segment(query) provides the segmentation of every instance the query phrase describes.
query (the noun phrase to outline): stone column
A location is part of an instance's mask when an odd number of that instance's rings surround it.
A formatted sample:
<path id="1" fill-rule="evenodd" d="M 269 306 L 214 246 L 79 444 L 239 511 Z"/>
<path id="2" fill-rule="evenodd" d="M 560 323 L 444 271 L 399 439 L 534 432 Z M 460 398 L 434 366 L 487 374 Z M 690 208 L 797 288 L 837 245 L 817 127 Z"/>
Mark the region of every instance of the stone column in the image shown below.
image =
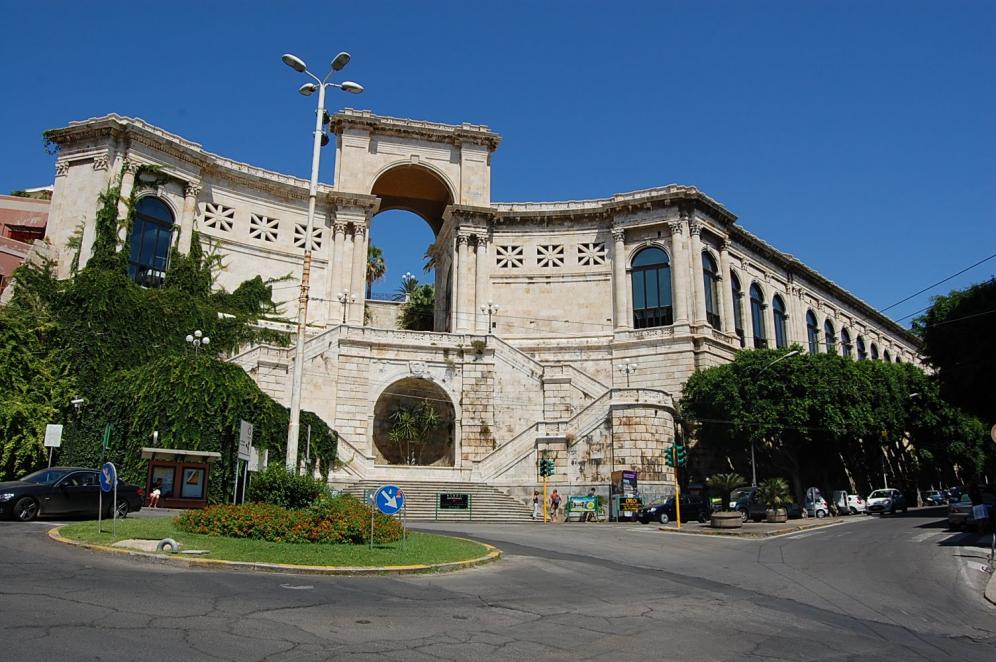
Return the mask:
<path id="1" fill-rule="evenodd" d="M 367 255 L 367 229 L 365 225 L 354 222 L 351 283 L 350 295 L 356 295 L 356 301 L 349 304 L 349 309 L 347 313 L 347 319 L 351 324 L 362 326 L 363 322 L 365 302 Z"/>
<path id="2" fill-rule="evenodd" d="M 128 203 L 134 188 L 135 175 L 139 164 L 126 158 L 123 164 L 123 169 L 117 211 L 119 223 L 118 238 L 119 244 L 124 245 L 126 250 L 127 235 L 128 229 L 125 223 L 128 213 Z"/>
<path id="3" fill-rule="evenodd" d="M 689 287 L 688 278 L 689 264 L 683 236 L 683 230 L 687 222 L 685 218 L 681 220 L 670 223 L 672 251 L 672 266 L 673 284 L 672 301 L 675 325 L 687 325 L 689 321 L 688 308 L 687 304 Z"/>
<path id="4" fill-rule="evenodd" d="M 476 235 L 475 300 L 472 310 L 477 318 L 476 330 L 480 333 L 488 333 L 488 314 L 480 312 L 480 306 L 488 304 L 488 294 L 487 290 L 488 278 L 487 248 L 488 240 L 486 233 L 480 233 Z"/>
<path id="5" fill-rule="evenodd" d="M 342 317 L 342 307 L 336 297 L 342 290 L 342 281 L 341 264 L 344 260 L 344 238 L 346 230 L 346 224 L 340 221 L 334 221 L 330 230 L 331 234 L 330 241 L 330 252 L 327 272 L 328 272 L 326 292 L 327 302 L 327 315 L 328 325 L 333 325 L 341 323 Z"/>
<path id="6" fill-rule="evenodd" d="M 457 240 L 457 249 L 459 257 L 460 276 L 458 280 L 459 285 L 456 298 L 458 302 L 456 321 L 456 332 L 468 332 L 474 329 L 474 312 L 472 306 L 472 298 L 474 291 L 474 265 L 468 254 L 470 236 L 458 233 Z"/>
<path id="7" fill-rule="evenodd" d="M 178 244 L 178 249 L 180 253 L 185 255 L 189 253 L 191 245 L 194 220 L 197 206 L 197 198 L 201 190 L 200 184 L 195 182 L 187 182 L 185 186 L 185 194 L 180 225 L 180 232 Z"/>
<path id="8" fill-rule="evenodd" d="M 729 253 L 729 248 L 730 244 L 729 240 L 723 240 L 720 245 L 720 278 L 717 286 L 721 289 L 720 293 L 721 313 L 722 317 L 721 324 L 722 331 L 729 334 L 735 334 L 735 326 L 733 301 Z"/>
<path id="9" fill-rule="evenodd" d="M 707 326 L 702 258 L 701 232 L 702 224 L 696 221 L 692 221 L 688 224 L 690 239 L 692 291 L 693 295 L 693 321 L 696 326 Z"/>
<path id="10" fill-rule="evenodd" d="M 742 320 L 744 335 L 744 345 L 746 349 L 754 349 L 753 320 L 751 310 L 749 294 L 750 280 L 746 278 L 744 271 L 740 271 L 736 274 L 741 284 L 740 301 L 742 316 Z"/>
<path id="11" fill-rule="evenodd" d="M 631 328 L 631 318 L 627 295 L 629 287 L 627 280 L 625 246 L 624 242 L 625 230 L 619 226 L 612 229 L 613 245 L 613 290 L 614 312 L 614 327 L 617 331 Z"/>
<path id="12" fill-rule="evenodd" d="M 450 272 L 450 281 L 449 285 L 451 310 L 449 311 L 450 321 L 449 331 L 454 333 L 458 330 L 459 298 L 459 289 L 460 283 L 459 270 L 461 265 L 459 249 L 459 236 L 455 234 L 452 240 L 452 256 Z"/>
<path id="13" fill-rule="evenodd" d="M 775 291 L 772 287 L 765 286 L 765 300 L 763 312 L 767 336 L 768 348 L 776 348 L 776 339 L 774 321 L 774 314 L 773 299 L 775 295 Z"/>
<path id="14" fill-rule="evenodd" d="M 354 236 L 352 232 L 347 232 L 344 236 L 344 243 L 340 267 L 341 281 L 341 290 L 335 292 L 335 297 L 343 291 L 347 291 L 350 295 L 354 293 L 352 282 L 353 256 L 355 248 Z M 346 307 L 346 321 L 350 321 L 348 312 L 349 308 L 348 303 L 342 305 Z M 340 313 L 342 312 L 340 306 Z"/>

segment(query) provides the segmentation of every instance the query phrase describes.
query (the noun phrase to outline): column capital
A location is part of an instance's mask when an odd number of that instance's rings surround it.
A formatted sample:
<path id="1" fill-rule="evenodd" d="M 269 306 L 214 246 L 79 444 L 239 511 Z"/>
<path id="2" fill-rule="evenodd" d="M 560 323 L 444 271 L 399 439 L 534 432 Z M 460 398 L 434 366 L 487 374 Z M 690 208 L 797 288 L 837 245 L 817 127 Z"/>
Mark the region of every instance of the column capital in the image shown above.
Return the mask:
<path id="1" fill-rule="evenodd" d="M 56 177 L 64 176 L 68 174 L 70 166 L 69 162 L 64 160 L 56 161 L 55 167 L 55 171 Z"/>
<path id="2" fill-rule="evenodd" d="M 486 250 L 488 244 L 490 240 L 486 232 L 483 232 L 474 234 L 477 248 Z"/>
<path id="3" fill-rule="evenodd" d="M 345 235 L 347 230 L 347 223 L 342 221 L 333 221 L 333 235 Z"/>
<path id="4" fill-rule="evenodd" d="M 123 162 L 122 167 L 123 172 L 126 173 L 135 174 L 139 168 L 140 164 L 133 160 L 126 157 Z"/>
<path id="5" fill-rule="evenodd" d="M 199 196 L 199 195 L 202 190 L 202 185 L 198 182 L 188 181 L 185 185 L 185 197 L 191 197 L 195 198 Z"/>
<path id="6" fill-rule="evenodd" d="M 94 171 L 108 170 L 108 156 L 105 152 L 104 154 L 99 154 L 95 156 L 92 165 Z"/>
<path id="7" fill-rule="evenodd" d="M 689 225 L 689 229 L 690 235 L 695 236 L 700 236 L 701 232 L 703 226 L 701 222 L 697 221 L 690 221 L 688 225 Z"/>
<path id="8" fill-rule="evenodd" d="M 367 229 L 365 225 L 357 223 L 353 223 L 353 232 L 354 238 L 359 239 L 365 236 Z"/>
<path id="9" fill-rule="evenodd" d="M 672 236 L 682 236 L 685 223 L 682 221 L 674 221 L 669 223 L 668 224 L 669 228 Z"/>
<path id="10" fill-rule="evenodd" d="M 612 237 L 615 242 L 623 242 L 625 238 L 625 229 L 622 227 L 613 227 L 611 230 Z"/>
<path id="11" fill-rule="evenodd" d="M 721 252 L 727 252 L 731 248 L 732 242 L 729 237 L 724 237 L 719 243 L 719 248 Z"/>
<path id="12" fill-rule="evenodd" d="M 459 246 L 468 245 L 469 235 L 460 233 L 458 233 L 455 238 L 456 244 L 459 248 Z"/>

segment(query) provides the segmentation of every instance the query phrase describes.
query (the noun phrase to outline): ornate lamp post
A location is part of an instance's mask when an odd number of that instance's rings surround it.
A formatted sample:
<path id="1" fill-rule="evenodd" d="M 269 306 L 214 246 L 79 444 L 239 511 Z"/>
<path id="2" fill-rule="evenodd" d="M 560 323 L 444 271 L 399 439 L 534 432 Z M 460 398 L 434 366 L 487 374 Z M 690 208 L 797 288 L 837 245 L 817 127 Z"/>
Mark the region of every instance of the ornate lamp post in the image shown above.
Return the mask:
<path id="1" fill-rule="evenodd" d="M 627 361 L 617 366 L 618 369 L 626 375 L 627 388 L 631 387 L 630 386 L 630 375 L 636 372 L 638 366 L 635 362 Z"/>
<path id="2" fill-rule="evenodd" d="M 488 334 L 492 334 L 492 316 L 496 314 L 499 310 L 499 306 L 490 301 L 485 305 L 481 305 L 480 309 L 482 313 L 486 313 L 488 316 L 488 327 L 487 325 Z"/>
<path id="3" fill-rule="evenodd" d="M 338 85 L 330 80 L 334 73 L 344 68 L 350 60 L 348 52 L 340 52 L 331 63 L 330 68 L 324 79 L 320 79 L 309 71 L 303 60 L 291 54 L 284 54 L 281 59 L 287 65 L 299 73 L 304 73 L 316 82 L 303 84 L 298 90 L 302 95 L 309 96 L 318 90 L 318 104 L 316 113 L 305 243 L 304 259 L 300 286 L 295 354 L 293 366 L 292 387 L 287 443 L 286 468 L 296 475 L 298 467 L 297 457 L 303 375 L 304 349 L 311 266 L 314 219 L 321 146 L 329 141 L 323 130 L 326 116 L 325 105 L 326 88 L 333 87 L 355 94 L 362 92 L 363 86 L 347 80 Z"/>
<path id="4" fill-rule="evenodd" d="M 355 303 L 358 298 L 356 294 L 350 294 L 348 290 L 344 290 L 337 295 L 337 299 L 342 305 L 342 324 L 346 324 L 346 317 L 349 303 Z"/>
<path id="5" fill-rule="evenodd" d="M 210 338 L 204 335 L 201 330 L 195 330 L 192 334 L 188 334 L 185 339 L 187 343 L 193 346 L 195 352 L 196 352 L 203 347 L 210 345 Z"/>

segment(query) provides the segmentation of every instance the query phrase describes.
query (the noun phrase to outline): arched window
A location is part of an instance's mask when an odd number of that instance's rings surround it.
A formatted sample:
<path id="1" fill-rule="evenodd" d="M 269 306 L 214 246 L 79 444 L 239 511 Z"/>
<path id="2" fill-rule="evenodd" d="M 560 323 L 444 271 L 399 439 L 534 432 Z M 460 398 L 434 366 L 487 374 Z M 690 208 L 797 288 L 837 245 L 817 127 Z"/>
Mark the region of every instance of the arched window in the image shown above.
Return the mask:
<path id="1" fill-rule="evenodd" d="M 721 325 L 720 321 L 718 292 L 719 274 L 715 261 L 707 251 L 703 251 L 702 256 L 706 317 L 709 324 L 715 329 L 719 329 Z"/>
<path id="2" fill-rule="evenodd" d="M 891 362 L 891 357 L 889 352 L 887 349 L 883 351 L 883 357 L 885 362 Z"/>
<path id="3" fill-rule="evenodd" d="M 156 197 L 143 197 L 136 206 L 133 225 L 131 233 L 128 270 L 131 278 L 141 285 L 147 287 L 159 287 L 163 285 L 167 268 L 174 221 L 174 216 L 164 201 Z"/>
<path id="4" fill-rule="evenodd" d="M 787 319 L 784 302 L 779 295 L 775 295 L 772 300 L 772 304 L 774 323 L 774 329 L 775 343 L 777 348 L 783 348 L 787 347 L 786 319 Z"/>
<path id="5" fill-rule="evenodd" d="M 877 345 L 875 343 L 871 343 L 870 348 L 870 354 L 872 360 L 879 360 L 879 353 Z"/>
<path id="6" fill-rule="evenodd" d="M 751 317 L 755 348 L 766 348 L 768 345 L 765 330 L 763 315 L 763 311 L 765 306 L 763 293 L 756 283 L 751 285 L 749 292 L 750 296 Z"/>
<path id="7" fill-rule="evenodd" d="M 857 356 L 857 360 L 865 360 L 867 357 L 865 342 L 861 336 L 858 336 L 856 340 Z"/>
<path id="8" fill-rule="evenodd" d="M 843 357 L 851 358 L 853 349 L 850 334 L 847 329 L 841 329 L 841 344 Z"/>
<path id="9" fill-rule="evenodd" d="M 897 364 L 902 362 L 900 355 L 897 354 L 895 361 Z"/>
<path id="10" fill-rule="evenodd" d="M 836 344 L 837 340 L 835 330 L 832 323 L 829 319 L 825 321 L 824 326 L 825 344 L 827 353 L 836 354 Z"/>
<path id="11" fill-rule="evenodd" d="M 635 256 L 631 264 L 634 328 L 644 328 L 668 325 L 673 323 L 671 279 L 671 271 L 667 254 L 659 248 L 651 247 L 642 250 Z"/>
<path id="12" fill-rule="evenodd" d="M 816 318 L 814 313 L 811 310 L 806 313 L 807 331 L 807 336 L 809 353 L 814 354 L 818 353 L 818 327 Z"/>
<path id="13" fill-rule="evenodd" d="M 743 295 L 740 282 L 736 275 L 731 271 L 730 275 L 731 279 L 731 286 L 733 302 L 734 325 L 736 334 L 739 338 L 741 347 L 745 347 L 745 336 L 743 322 L 742 297 Z"/>

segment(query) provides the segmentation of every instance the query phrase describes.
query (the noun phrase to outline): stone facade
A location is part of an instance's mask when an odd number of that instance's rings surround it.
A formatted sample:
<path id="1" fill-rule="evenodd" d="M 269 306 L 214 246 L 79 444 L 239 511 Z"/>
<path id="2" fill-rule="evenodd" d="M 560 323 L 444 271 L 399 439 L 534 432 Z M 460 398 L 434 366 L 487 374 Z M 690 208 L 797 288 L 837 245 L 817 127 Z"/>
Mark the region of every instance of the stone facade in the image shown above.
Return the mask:
<path id="1" fill-rule="evenodd" d="M 605 482 L 612 469 L 637 468 L 644 484 L 667 483 L 673 477 L 662 456 L 674 437 L 673 402 L 693 371 L 729 361 L 741 347 L 800 345 L 857 356 L 860 343 L 867 355 L 917 363 L 917 344 L 911 334 L 839 286 L 742 228 L 729 210 L 693 187 L 673 185 L 590 200 L 548 203 L 493 203 L 490 199 L 491 156 L 501 139 L 486 127 L 403 120 L 348 109 L 332 117 L 337 149 L 335 185 L 319 185 L 312 268 L 302 407 L 315 411 L 340 433 L 342 467 L 330 478 L 342 482 L 359 479 L 483 481 L 519 489 L 536 484 L 536 461 L 543 453 L 555 460 L 557 482 L 575 485 Z M 308 182 L 223 158 L 140 120 L 114 115 L 73 123 L 51 135 L 60 148 L 48 232 L 64 277 L 73 258 L 68 237 L 82 229 L 81 265 L 90 257 L 96 195 L 120 177 L 124 196 L 132 191 L 137 164 L 158 164 L 169 181 L 142 194 L 162 198 L 175 215 L 175 251 L 188 251 L 194 227 L 207 248 L 223 257 L 217 284 L 229 289 L 252 276 L 300 278 L 305 244 Z M 431 225 L 437 238 L 429 250 L 436 263 L 435 333 L 396 330 L 397 303 L 363 301 L 369 224 L 378 212 L 398 208 L 417 212 Z M 375 410 L 384 397 L 405 398 L 422 388 L 452 409 L 445 456 L 425 466 L 388 464 L 374 437 L 382 439 L 383 420 Z M 261 346 L 232 357 L 274 398 L 288 404 L 293 350 Z M 666 269 L 655 267 L 653 287 L 669 294 L 649 313 L 641 254 L 666 256 Z M 283 287 L 284 315 L 296 315 L 296 287 Z M 490 315 L 481 309 L 492 302 L 499 308 Z"/>

